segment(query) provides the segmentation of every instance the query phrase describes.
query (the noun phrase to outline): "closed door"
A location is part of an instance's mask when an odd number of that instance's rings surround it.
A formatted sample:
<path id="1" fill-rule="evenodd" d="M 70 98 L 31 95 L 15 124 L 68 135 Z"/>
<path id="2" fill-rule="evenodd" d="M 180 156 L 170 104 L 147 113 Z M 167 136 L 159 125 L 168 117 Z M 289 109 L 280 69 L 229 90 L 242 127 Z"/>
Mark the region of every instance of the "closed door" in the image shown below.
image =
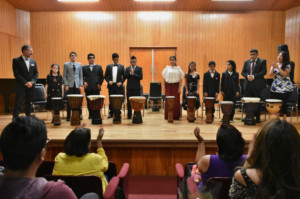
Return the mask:
<path id="1" fill-rule="evenodd" d="M 175 47 L 173 48 L 130 48 L 130 56 L 134 56 L 137 57 L 137 65 L 141 66 L 143 69 L 143 79 L 141 82 L 143 86 L 143 92 L 145 93 L 149 93 L 150 86 L 150 82 L 155 81 L 163 82 L 162 72 L 166 66 L 167 65 L 169 64 L 169 57 L 172 56 L 176 56 L 176 49 Z"/>

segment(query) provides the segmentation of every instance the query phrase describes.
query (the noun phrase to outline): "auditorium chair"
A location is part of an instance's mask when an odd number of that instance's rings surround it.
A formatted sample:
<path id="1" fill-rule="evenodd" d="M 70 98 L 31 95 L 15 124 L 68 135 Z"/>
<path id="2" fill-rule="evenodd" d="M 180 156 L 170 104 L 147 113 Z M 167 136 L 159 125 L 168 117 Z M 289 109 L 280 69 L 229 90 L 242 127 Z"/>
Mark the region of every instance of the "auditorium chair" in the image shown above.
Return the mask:
<path id="1" fill-rule="evenodd" d="M 128 198 L 128 175 L 130 166 L 129 163 L 124 163 L 118 175 L 119 179 L 120 179 L 119 186 L 119 187 L 124 194 L 125 198 Z"/>
<path id="2" fill-rule="evenodd" d="M 115 199 L 116 197 L 115 193 L 117 189 L 119 182 L 119 177 L 115 176 L 110 180 L 105 192 L 103 196 L 102 183 L 102 182 L 100 178 L 96 176 L 60 176 L 49 175 L 44 177 L 49 181 L 52 181 L 63 180 L 73 191 L 77 197 L 78 198 L 82 197 L 84 194 L 89 193 L 94 193 L 98 194 L 99 198 L 108 199 Z"/>
<path id="3" fill-rule="evenodd" d="M 34 116 L 37 111 L 47 111 L 46 107 L 47 101 L 45 97 L 45 88 L 43 84 L 35 84 L 33 92 L 32 101 L 32 107 Z M 48 114 L 47 115 L 48 117 Z"/>
<path id="4" fill-rule="evenodd" d="M 288 104 L 288 109 L 291 110 L 290 122 L 292 122 L 293 113 L 294 109 L 295 109 L 297 120 L 298 122 L 298 87 L 296 86 L 294 86 L 292 94 L 289 96 L 287 106 Z"/>
<path id="5" fill-rule="evenodd" d="M 158 104 L 159 99 L 161 102 L 160 106 L 162 110 L 163 106 L 162 93 L 162 89 L 161 82 L 150 82 L 150 87 L 149 96 L 147 102 L 147 107 L 149 107 L 150 101 L 153 101 L 152 110 L 153 111 L 159 111 Z"/>

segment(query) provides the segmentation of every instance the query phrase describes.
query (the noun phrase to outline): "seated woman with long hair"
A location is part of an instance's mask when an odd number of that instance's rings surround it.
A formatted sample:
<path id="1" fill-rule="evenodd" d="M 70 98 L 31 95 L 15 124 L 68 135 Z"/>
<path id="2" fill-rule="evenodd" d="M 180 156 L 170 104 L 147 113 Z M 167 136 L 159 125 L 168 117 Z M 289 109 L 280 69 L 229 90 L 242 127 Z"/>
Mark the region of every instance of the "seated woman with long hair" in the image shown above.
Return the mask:
<path id="1" fill-rule="evenodd" d="M 261 199 L 300 199 L 300 136 L 298 131 L 292 124 L 276 119 L 277 120 L 272 120 L 265 124 L 260 130 L 257 135 L 254 136 L 249 148 L 249 156 L 243 168 L 239 170 L 235 173 L 229 194 L 232 199 L 256 198 Z"/>
<path id="2" fill-rule="evenodd" d="M 97 153 L 89 153 L 90 149 L 91 139 L 91 133 L 89 128 L 78 127 L 71 132 L 67 137 L 64 143 L 64 147 L 65 153 L 60 153 L 56 156 L 55 161 L 55 165 L 53 171 L 53 175 L 72 175 L 76 176 L 85 175 L 94 175 L 99 177 L 102 181 L 103 189 L 103 193 L 104 193 L 108 183 L 103 173 L 108 170 L 108 159 L 103 148 L 102 143 L 102 138 L 104 133 L 104 129 L 102 128 L 99 129 L 99 133 L 97 139 Z"/>
<path id="3" fill-rule="evenodd" d="M 236 167 L 241 167 L 244 163 L 246 159 L 246 155 L 243 155 L 245 142 L 240 132 L 233 126 L 229 124 L 227 125 L 222 124 L 218 130 L 216 139 L 218 147 L 216 155 L 205 155 L 205 149 L 204 140 L 200 134 L 200 128 L 195 128 L 194 133 L 198 141 L 198 150 L 196 156 L 196 160 L 198 169 L 201 175 L 201 180 L 198 186 L 200 192 L 204 193 L 206 183 L 209 178 L 216 177 L 233 177 Z"/>

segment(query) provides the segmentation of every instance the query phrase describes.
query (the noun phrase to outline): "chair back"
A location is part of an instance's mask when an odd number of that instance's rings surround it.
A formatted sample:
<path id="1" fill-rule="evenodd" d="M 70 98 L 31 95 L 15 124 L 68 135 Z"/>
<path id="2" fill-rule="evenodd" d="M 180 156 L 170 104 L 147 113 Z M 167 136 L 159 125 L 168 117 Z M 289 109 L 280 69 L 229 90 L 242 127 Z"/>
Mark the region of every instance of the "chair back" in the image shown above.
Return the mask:
<path id="1" fill-rule="evenodd" d="M 143 86 L 144 85 L 140 84 L 140 96 L 143 96 Z"/>
<path id="2" fill-rule="evenodd" d="M 53 171 L 54 165 L 54 161 L 43 161 L 39 168 L 38 169 L 36 173 L 36 177 L 43 177 L 49 175 L 51 175 Z"/>
<path id="3" fill-rule="evenodd" d="M 77 197 L 78 198 L 79 198 L 84 195 L 84 194 L 93 192 L 94 193 L 98 194 L 99 198 L 103 198 L 102 183 L 101 179 L 99 177 L 95 176 L 59 176 L 49 175 L 44 177 L 49 181 L 54 181 L 63 180 L 73 191 Z"/>
<path id="4" fill-rule="evenodd" d="M 216 198 L 221 199 L 229 199 L 229 191 L 232 181 L 232 177 L 215 177 L 208 179 L 206 183 L 206 190 L 211 190 L 217 187 L 218 187 L 218 192 L 215 194 L 217 195 Z"/>
<path id="5" fill-rule="evenodd" d="M 33 104 L 35 102 L 41 102 L 46 101 L 45 96 L 45 88 L 43 84 L 35 84 L 34 86 L 33 97 L 32 95 L 32 100 Z"/>
<path id="6" fill-rule="evenodd" d="M 117 172 L 116 165 L 114 162 L 110 161 L 109 160 L 109 165 L 108 170 L 104 173 L 108 178 L 109 182 L 113 177 L 117 176 Z"/>
<path id="7" fill-rule="evenodd" d="M 129 187 L 128 182 L 128 177 L 130 165 L 129 163 L 124 163 L 118 175 L 119 179 L 120 179 L 119 186 L 123 192 L 125 196 L 125 198 L 128 198 L 129 193 L 128 190 L 129 190 L 128 187 Z"/>
<path id="8" fill-rule="evenodd" d="M 297 104 L 298 102 L 298 87 L 296 86 L 294 86 L 293 91 L 290 95 L 288 99 L 288 103 Z"/>
<path id="9" fill-rule="evenodd" d="M 150 99 L 152 97 L 161 97 L 162 95 L 162 89 L 161 82 L 150 82 L 150 90 L 149 95 Z"/>

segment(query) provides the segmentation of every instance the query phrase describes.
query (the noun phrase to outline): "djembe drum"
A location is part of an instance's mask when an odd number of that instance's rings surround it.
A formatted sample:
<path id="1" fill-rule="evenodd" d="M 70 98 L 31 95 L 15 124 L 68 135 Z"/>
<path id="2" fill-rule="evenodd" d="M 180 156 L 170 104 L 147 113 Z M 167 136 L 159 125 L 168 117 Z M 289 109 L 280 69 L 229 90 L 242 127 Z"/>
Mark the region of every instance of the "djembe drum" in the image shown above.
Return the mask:
<path id="1" fill-rule="evenodd" d="M 173 123 L 174 116 L 173 115 L 175 103 L 175 96 L 166 96 L 166 107 L 168 111 L 168 123 Z"/>
<path id="2" fill-rule="evenodd" d="M 60 97 L 53 97 L 51 98 L 52 106 L 52 107 L 54 111 L 53 120 L 54 126 L 58 126 L 61 125 L 60 114 L 60 110 L 62 106 L 62 98 Z"/>
<path id="3" fill-rule="evenodd" d="M 222 101 L 221 103 L 220 101 L 221 108 L 223 115 L 223 124 L 230 124 L 230 115 L 232 112 L 234 104 L 232 101 Z"/>
<path id="4" fill-rule="evenodd" d="M 213 121 L 213 107 L 214 109 L 215 98 L 213 97 L 205 97 L 204 100 L 206 111 L 206 123 L 212 123 Z"/>
<path id="5" fill-rule="evenodd" d="M 110 98 L 110 102 L 112 106 L 113 110 L 113 122 L 114 124 L 118 124 L 121 123 L 121 112 L 122 104 L 124 99 L 124 95 L 111 95 L 109 96 Z"/>
<path id="6" fill-rule="evenodd" d="M 243 97 L 242 99 L 242 103 L 243 102 L 246 115 L 244 122 L 245 125 L 256 125 L 256 123 L 254 119 L 254 113 L 257 109 L 259 105 L 260 101 L 260 98 L 250 97 Z"/>
<path id="7" fill-rule="evenodd" d="M 143 123 L 141 112 L 142 108 L 143 109 L 146 99 L 145 97 L 139 96 L 131 96 L 133 97 L 129 97 L 129 100 L 131 104 L 132 109 L 134 110 L 134 114 L 132 119 L 132 123 L 139 124 Z"/>
<path id="8" fill-rule="evenodd" d="M 195 115 L 196 103 L 197 97 L 193 96 L 187 96 L 187 116 L 188 122 L 192 123 L 193 122 L 195 121 Z"/>
<path id="9" fill-rule="evenodd" d="M 281 109 L 282 105 L 282 100 L 276 99 L 267 99 L 265 100 L 266 104 L 266 108 L 269 113 L 269 120 L 271 116 L 272 115 L 276 115 L 277 118 L 277 115 Z"/>
<path id="10" fill-rule="evenodd" d="M 67 94 L 67 99 L 70 106 L 72 110 L 71 118 L 71 122 L 70 122 L 72 126 L 76 126 L 80 125 L 80 109 L 82 105 L 83 98 L 84 96 L 80 94 L 69 94 L 68 96 Z"/>
<path id="11" fill-rule="evenodd" d="M 92 112 L 92 124 L 102 124 L 102 120 L 100 112 L 103 107 L 105 96 L 103 95 L 89 95 L 87 97 L 89 101 L 88 104 L 89 102 Z"/>

